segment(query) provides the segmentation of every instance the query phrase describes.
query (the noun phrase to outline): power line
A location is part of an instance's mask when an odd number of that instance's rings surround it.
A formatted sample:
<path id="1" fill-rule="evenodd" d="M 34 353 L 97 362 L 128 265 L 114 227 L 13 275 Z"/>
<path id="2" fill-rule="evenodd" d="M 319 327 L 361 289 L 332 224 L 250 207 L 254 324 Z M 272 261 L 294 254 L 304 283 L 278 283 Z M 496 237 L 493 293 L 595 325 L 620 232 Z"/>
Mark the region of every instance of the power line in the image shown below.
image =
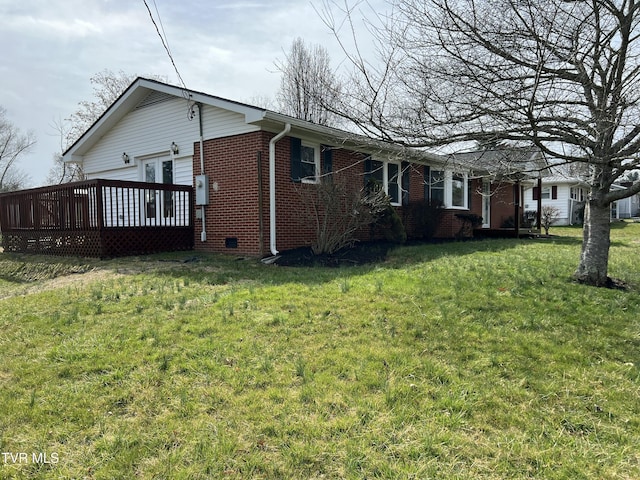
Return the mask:
<path id="1" fill-rule="evenodd" d="M 165 49 L 179 80 L 183 88 L 187 90 L 186 84 L 183 80 L 168 46 L 168 42 L 166 40 L 165 42 L 166 34 L 163 36 L 154 18 L 151 10 L 147 2 L 147 0 L 143 0 L 146 7 L 151 20 L 161 41 L 164 48 Z M 161 25 L 162 24 L 157 6 L 154 0 L 153 0 L 157 15 Z M 162 32 L 164 32 L 164 28 L 162 25 Z"/>

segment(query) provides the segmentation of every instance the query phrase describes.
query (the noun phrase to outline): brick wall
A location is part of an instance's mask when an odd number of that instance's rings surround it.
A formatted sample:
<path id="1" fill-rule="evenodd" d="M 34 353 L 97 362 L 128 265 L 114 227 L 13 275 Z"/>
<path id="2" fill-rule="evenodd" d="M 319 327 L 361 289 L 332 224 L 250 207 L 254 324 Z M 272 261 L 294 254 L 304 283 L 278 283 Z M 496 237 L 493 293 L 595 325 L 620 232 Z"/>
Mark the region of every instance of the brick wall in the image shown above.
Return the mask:
<path id="1" fill-rule="evenodd" d="M 209 175 L 210 187 L 210 204 L 205 208 L 207 237 L 206 242 L 201 242 L 202 221 L 195 219 L 195 249 L 201 251 L 223 252 L 256 256 L 270 255 L 269 192 L 269 141 L 275 134 L 262 131 L 204 141 L 205 174 Z M 291 177 L 290 152 L 291 146 L 290 137 L 284 137 L 276 145 L 276 248 L 280 251 L 305 246 L 310 246 L 315 236 L 313 218 L 304 207 L 302 202 L 314 191 L 314 185 L 292 182 Z M 337 172 L 348 184 L 358 189 L 364 186 L 364 155 L 336 147 L 333 151 L 333 172 Z M 498 186 L 492 199 L 491 226 L 497 228 L 507 216 L 513 216 L 513 193 L 511 185 Z M 447 210 L 435 238 L 451 238 L 457 236 L 463 223 L 454 214 L 470 212 L 465 210 Z M 423 166 L 410 166 L 409 202 L 424 201 L 424 189 Z M 481 180 L 473 180 L 470 190 L 471 202 L 470 213 L 482 214 Z M 199 142 L 194 147 L 193 167 L 194 175 L 200 174 L 200 161 Z M 371 228 L 364 228 L 358 233 L 361 240 L 371 239 Z M 403 209 L 399 207 L 399 215 L 407 222 Z M 405 226 L 411 236 L 412 224 Z M 260 188 L 262 192 L 262 209 L 260 209 Z"/>
<path id="2" fill-rule="evenodd" d="M 262 162 L 269 161 L 265 158 L 264 137 L 263 131 L 204 141 L 204 158 L 205 174 L 209 175 L 210 191 L 209 205 L 205 206 L 207 238 L 206 242 L 201 242 L 202 221 L 195 219 L 195 250 L 260 255 L 260 236 L 258 208 L 258 152 L 262 152 Z M 194 148 L 193 167 L 194 175 L 200 174 L 200 154 L 199 143 L 195 143 Z"/>
<path id="3" fill-rule="evenodd" d="M 491 209 L 490 228 L 501 228 L 506 220 L 514 217 L 515 213 L 514 194 L 514 185 L 510 183 L 500 182 L 495 182 L 491 184 Z"/>

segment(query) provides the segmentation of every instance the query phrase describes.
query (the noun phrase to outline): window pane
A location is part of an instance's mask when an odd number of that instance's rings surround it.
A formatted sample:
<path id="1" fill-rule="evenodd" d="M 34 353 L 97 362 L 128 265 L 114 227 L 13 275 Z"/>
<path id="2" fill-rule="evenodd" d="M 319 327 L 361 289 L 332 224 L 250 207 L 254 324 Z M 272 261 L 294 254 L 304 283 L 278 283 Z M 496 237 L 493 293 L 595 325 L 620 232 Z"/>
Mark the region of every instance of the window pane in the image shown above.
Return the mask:
<path id="1" fill-rule="evenodd" d="M 171 161 L 165 161 L 163 162 L 162 163 L 162 172 L 163 178 L 162 183 L 171 184 L 173 184 L 173 162 Z"/>
<path id="2" fill-rule="evenodd" d="M 315 148 L 313 147 L 302 145 L 301 150 L 301 162 L 300 166 L 301 170 L 301 178 L 315 180 L 316 178 Z"/>
<path id="3" fill-rule="evenodd" d="M 436 202 L 444 205 L 444 180 L 445 176 L 444 171 L 431 170 L 430 184 L 431 200 L 432 202 Z"/>
<path id="4" fill-rule="evenodd" d="M 380 161 L 373 160 L 371 163 L 372 167 L 372 169 L 370 173 L 370 178 L 374 179 L 375 180 L 381 185 L 383 184 L 383 180 L 384 176 L 383 171 L 384 164 Z"/>
<path id="5" fill-rule="evenodd" d="M 465 192 L 464 185 L 465 187 L 464 177 L 460 175 L 454 174 L 452 176 L 452 206 L 461 207 L 465 207 Z"/>
<path id="6" fill-rule="evenodd" d="M 388 173 L 388 194 L 390 198 L 392 203 L 400 203 L 399 180 L 399 167 L 397 164 L 387 163 Z"/>
<path id="7" fill-rule="evenodd" d="M 301 149 L 301 161 L 304 163 L 310 163 L 315 164 L 315 156 L 314 147 L 302 146 Z"/>
<path id="8" fill-rule="evenodd" d="M 156 182 L 155 175 L 155 165 L 152 163 L 147 163 L 145 166 L 145 182 L 155 183 Z"/>

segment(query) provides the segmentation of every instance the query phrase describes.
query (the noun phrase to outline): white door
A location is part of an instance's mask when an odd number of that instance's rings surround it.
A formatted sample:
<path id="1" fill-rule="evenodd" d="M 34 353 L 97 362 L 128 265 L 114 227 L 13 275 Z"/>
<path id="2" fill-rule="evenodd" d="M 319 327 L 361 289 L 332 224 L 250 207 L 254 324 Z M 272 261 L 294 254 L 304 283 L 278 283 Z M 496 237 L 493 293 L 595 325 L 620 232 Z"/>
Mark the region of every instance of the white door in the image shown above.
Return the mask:
<path id="1" fill-rule="evenodd" d="M 490 180 L 483 180 L 482 197 L 482 208 L 483 228 L 490 228 L 490 213 L 491 195 Z"/>
<path id="2" fill-rule="evenodd" d="M 143 224 L 148 225 L 166 225 L 171 223 L 171 220 L 174 216 L 174 201 L 173 192 L 153 189 L 146 189 L 142 200 L 143 204 L 142 214 L 143 218 Z M 143 170 L 142 174 L 144 182 L 151 183 L 160 183 L 173 184 L 173 161 L 167 157 L 159 157 L 157 158 L 145 160 L 142 165 Z"/>

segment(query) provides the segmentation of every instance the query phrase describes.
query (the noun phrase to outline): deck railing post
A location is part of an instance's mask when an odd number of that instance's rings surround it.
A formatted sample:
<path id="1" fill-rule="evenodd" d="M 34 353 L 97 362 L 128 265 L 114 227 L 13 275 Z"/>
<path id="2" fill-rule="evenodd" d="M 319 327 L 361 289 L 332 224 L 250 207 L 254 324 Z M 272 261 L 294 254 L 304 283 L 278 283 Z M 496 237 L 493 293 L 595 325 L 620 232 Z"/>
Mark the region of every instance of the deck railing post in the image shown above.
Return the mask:
<path id="1" fill-rule="evenodd" d="M 95 184 L 96 192 L 96 200 L 97 228 L 100 233 L 104 227 L 104 219 L 103 214 L 104 210 L 103 199 L 103 184 L 102 180 L 97 180 Z"/>

